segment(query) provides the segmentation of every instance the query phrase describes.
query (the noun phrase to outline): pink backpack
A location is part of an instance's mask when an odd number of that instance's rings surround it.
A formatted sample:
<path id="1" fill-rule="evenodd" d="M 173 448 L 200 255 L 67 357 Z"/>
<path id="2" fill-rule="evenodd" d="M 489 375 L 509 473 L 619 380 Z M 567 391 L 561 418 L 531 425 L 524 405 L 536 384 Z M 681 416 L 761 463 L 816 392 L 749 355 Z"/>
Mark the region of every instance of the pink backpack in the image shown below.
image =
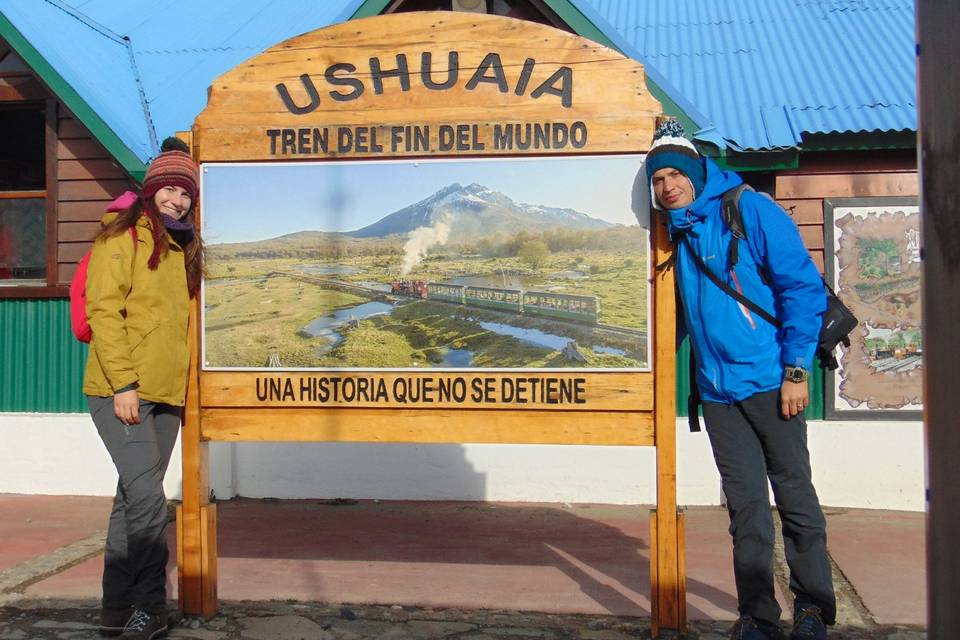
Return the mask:
<path id="1" fill-rule="evenodd" d="M 89 343 L 92 337 L 92 330 L 89 324 L 86 309 L 86 287 L 88 267 L 92 251 L 92 249 L 81 258 L 70 286 L 70 315 L 72 332 L 77 339 L 84 343 Z M 124 210 L 130 207 L 137 198 L 135 193 L 127 191 L 112 202 L 108 208 L 108 212 Z M 130 227 L 129 231 L 133 240 L 135 252 L 137 244 L 137 232 L 135 227 Z"/>

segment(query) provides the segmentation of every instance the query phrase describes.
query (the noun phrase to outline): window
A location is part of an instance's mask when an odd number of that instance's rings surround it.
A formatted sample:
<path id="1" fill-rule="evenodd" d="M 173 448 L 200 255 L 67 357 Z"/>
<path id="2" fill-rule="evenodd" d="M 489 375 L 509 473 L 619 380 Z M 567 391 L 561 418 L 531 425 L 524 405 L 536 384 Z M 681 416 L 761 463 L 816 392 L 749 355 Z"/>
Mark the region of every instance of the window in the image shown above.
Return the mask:
<path id="1" fill-rule="evenodd" d="M 42 285 L 46 283 L 47 244 L 46 231 L 47 222 L 46 161 L 45 152 L 46 118 L 44 109 L 36 106 L 17 105 L 0 107 L 0 285 L 36 283 Z"/>

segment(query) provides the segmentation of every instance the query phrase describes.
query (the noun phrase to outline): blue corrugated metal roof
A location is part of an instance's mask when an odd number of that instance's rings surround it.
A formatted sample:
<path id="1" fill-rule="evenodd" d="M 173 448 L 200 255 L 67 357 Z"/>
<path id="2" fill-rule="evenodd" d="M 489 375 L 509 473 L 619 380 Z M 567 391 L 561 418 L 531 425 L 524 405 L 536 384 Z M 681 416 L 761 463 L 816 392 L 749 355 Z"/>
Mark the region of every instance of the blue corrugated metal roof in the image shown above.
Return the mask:
<path id="1" fill-rule="evenodd" d="M 80 15 L 74 14 L 67 7 L 44 1 L 1 0 L 0 9 L 25 37 L 31 41 L 52 67 L 69 76 L 70 84 L 128 145 L 135 154 L 142 158 L 150 155 L 149 130 L 145 120 L 127 44 L 119 34 Z"/>
<path id="2" fill-rule="evenodd" d="M 805 134 L 874 131 L 911 131 L 916 129 L 913 5 L 912 0 L 570 0 L 627 54 L 646 64 L 650 75 L 701 127 L 696 138 L 736 150 L 797 149 Z M 0 0 L 0 11 L 141 160 L 148 161 L 156 151 L 156 139 L 187 128 L 205 105 L 207 86 L 217 76 L 272 45 L 296 35 L 347 19 L 362 4 L 362 0 L 99 0 Z"/>
<path id="3" fill-rule="evenodd" d="M 915 131 L 917 127 L 916 99 L 914 5 L 912 0 L 572 0 L 575 5 L 625 52 L 665 78 L 705 118 L 697 137 L 738 151 L 800 148 L 804 134 Z"/>
<path id="4" fill-rule="evenodd" d="M 349 18 L 363 0 L 147 0 L 0 0 L 0 11 L 98 114 L 139 158 L 146 162 L 156 153 L 156 140 L 189 127 L 206 103 L 208 86 L 214 78 L 276 43 Z"/>

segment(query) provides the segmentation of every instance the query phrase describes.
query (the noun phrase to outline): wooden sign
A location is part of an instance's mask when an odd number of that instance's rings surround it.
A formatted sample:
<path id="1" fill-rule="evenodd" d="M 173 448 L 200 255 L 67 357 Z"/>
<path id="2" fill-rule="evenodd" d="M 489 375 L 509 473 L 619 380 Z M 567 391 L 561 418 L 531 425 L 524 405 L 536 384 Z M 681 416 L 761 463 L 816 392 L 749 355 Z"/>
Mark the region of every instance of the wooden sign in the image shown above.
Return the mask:
<path id="1" fill-rule="evenodd" d="M 621 248 L 591 265 L 574 248 L 565 260 L 570 271 L 605 283 L 606 296 L 543 280 L 501 287 L 471 280 L 496 267 L 502 276 L 522 259 L 532 273 L 553 254 L 535 246 L 521 254 L 518 243 L 547 244 L 556 230 L 533 221 L 550 207 L 478 184 L 463 186 L 478 167 L 498 164 L 504 182 L 524 162 L 546 177 L 540 193 L 553 193 L 549 179 L 571 183 L 598 202 L 603 191 L 617 192 L 629 203 L 639 165 L 609 186 L 598 184 L 617 156 L 638 162 L 648 147 L 660 108 L 648 91 L 642 65 L 591 41 L 547 26 L 506 18 L 449 12 L 415 12 L 349 21 L 297 37 L 268 49 L 218 78 L 210 88 L 208 104 L 187 136 L 204 174 L 202 207 L 210 271 L 192 321 L 197 331 L 183 437 L 184 493 L 180 531 L 181 603 L 186 612 L 211 614 L 216 608 L 215 507 L 207 504 L 207 441 L 330 441 L 534 443 L 657 446 L 657 515 L 652 521 L 653 627 L 683 628 L 682 520 L 677 514 L 675 474 L 674 290 L 672 272 L 654 273 L 671 249 L 662 223 L 641 231 L 632 219 L 588 220 L 573 208 L 560 209 L 593 229 L 563 236 L 615 239 Z M 397 240 L 436 232 L 436 215 L 416 229 L 397 225 L 388 207 L 367 221 L 345 205 L 352 192 L 308 193 L 301 198 L 336 212 L 346 225 L 283 227 L 297 183 L 318 184 L 354 179 L 363 169 L 377 170 L 353 194 L 392 188 L 414 199 L 454 163 L 463 178 L 423 199 L 459 196 L 488 212 L 491 197 L 519 223 L 491 235 L 491 218 L 461 228 L 461 239 L 422 263 L 409 279 L 388 275 L 404 259 Z M 463 326 L 511 324 L 536 332 L 552 323 L 569 323 L 571 335 L 590 337 L 605 332 L 644 342 L 643 350 L 624 348 L 612 359 L 596 351 L 587 364 L 570 364 L 556 355 L 491 349 L 466 364 L 438 365 L 437 350 L 477 344 Z M 361 303 L 390 305 L 393 319 L 351 318 L 352 348 L 331 351 L 344 337 L 328 340 L 303 311 Z M 230 201 L 229 194 L 242 188 L 271 229 L 240 236 L 242 199 Z M 564 161 L 586 162 L 595 173 L 567 171 Z M 458 220 L 448 211 L 443 223 L 455 228 Z M 579 357 L 575 344 L 564 357 Z"/>
<path id="2" fill-rule="evenodd" d="M 641 64 L 589 40 L 540 24 L 504 18 L 438 12 L 396 14 L 343 23 L 300 36 L 271 48 L 218 78 L 210 88 L 208 104 L 194 124 L 194 143 L 203 161 L 302 159 L 455 155 L 587 153 L 637 151 L 648 146 L 660 107 L 647 90 Z"/>

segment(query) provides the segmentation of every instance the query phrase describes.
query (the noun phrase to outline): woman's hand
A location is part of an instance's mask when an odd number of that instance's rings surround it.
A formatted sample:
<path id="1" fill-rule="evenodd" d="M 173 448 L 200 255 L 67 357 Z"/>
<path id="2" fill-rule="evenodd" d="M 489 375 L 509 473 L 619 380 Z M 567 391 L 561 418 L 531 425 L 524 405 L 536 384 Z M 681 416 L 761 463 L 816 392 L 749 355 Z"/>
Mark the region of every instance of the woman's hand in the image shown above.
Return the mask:
<path id="1" fill-rule="evenodd" d="M 129 426 L 130 425 L 139 424 L 139 399 L 137 391 L 134 389 L 114 394 L 114 408 L 115 414 L 122 424 Z"/>

